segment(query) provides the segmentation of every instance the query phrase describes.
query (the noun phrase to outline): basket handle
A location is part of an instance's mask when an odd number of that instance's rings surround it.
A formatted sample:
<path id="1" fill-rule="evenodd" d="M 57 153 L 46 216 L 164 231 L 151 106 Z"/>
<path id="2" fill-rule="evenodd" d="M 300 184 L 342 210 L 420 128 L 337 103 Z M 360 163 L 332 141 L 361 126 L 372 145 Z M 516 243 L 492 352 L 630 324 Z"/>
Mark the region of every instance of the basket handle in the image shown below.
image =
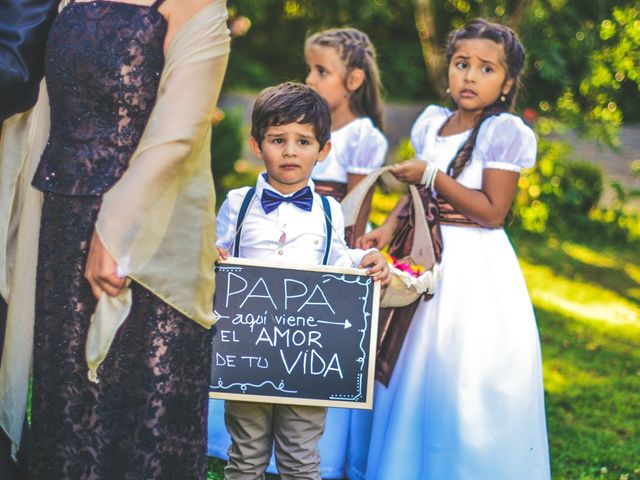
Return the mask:
<path id="1" fill-rule="evenodd" d="M 411 195 L 414 208 L 414 239 L 411 251 L 411 258 L 416 264 L 420 265 L 426 270 L 431 270 L 436 262 L 434 249 L 429 225 L 426 220 L 426 214 L 421 196 L 415 185 L 409 185 L 409 190 Z"/>
<path id="2" fill-rule="evenodd" d="M 418 189 L 413 185 L 409 185 L 409 190 L 414 207 L 414 212 L 415 216 L 414 221 L 415 228 L 414 233 L 414 241 L 412 246 L 411 255 L 412 260 L 417 264 L 422 266 L 426 270 L 430 270 L 435 263 L 435 256 L 429 226 L 426 220 L 424 206 Z M 357 184 L 344 198 L 341 203 L 344 218 L 346 226 L 354 225 L 357 220 L 365 199 L 381 175 L 388 171 L 392 167 L 386 166 L 373 171 L 369 174 Z"/>
<path id="3" fill-rule="evenodd" d="M 375 185 L 380 176 L 390 169 L 390 165 L 385 167 L 382 167 L 370 173 L 364 178 L 345 196 L 341 202 L 345 224 L 345 226 L 355 225 L 363 205 L 364 200 L 369 192 Z"/>

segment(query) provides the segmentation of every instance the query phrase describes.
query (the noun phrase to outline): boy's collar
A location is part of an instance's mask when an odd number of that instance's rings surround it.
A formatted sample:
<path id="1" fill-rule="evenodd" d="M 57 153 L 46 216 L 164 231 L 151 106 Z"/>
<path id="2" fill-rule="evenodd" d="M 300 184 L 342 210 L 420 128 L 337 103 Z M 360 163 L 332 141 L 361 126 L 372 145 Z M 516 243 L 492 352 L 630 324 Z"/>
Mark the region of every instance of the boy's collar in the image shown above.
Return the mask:
<path id="1" fill-rule="evenodd" d="M 256 184 L 256 197 L 261 198 L 263 189 L 268 189 L 286 197 L 292 196 L 295 192 L 292 192 L 288 194 L 281 192 L 276 188 L 269 184 L 267 180 L 267 174 L 268 173 L 264 172 L 259 175 Z M 309 186 L 315 194 L 315 186 L 313 181 L 310 178 L 305 186 Z"/>

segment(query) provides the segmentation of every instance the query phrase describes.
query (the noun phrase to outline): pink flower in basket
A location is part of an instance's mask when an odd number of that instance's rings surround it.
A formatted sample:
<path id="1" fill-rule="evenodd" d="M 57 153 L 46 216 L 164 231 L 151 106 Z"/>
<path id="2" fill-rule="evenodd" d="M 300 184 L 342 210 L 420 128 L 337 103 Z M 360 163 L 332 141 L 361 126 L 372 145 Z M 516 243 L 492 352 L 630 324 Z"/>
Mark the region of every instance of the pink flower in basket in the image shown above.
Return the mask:
<path id="1" fill-rule="evenodd" d="M 385 252 L 382 253 L 389 264 L 399 270 L 405 272 L 414 277 L 419 277 L 424 271 L 422 267 L 423 266 L 412 264 L 409 259 L 405 260 L 399 260 Z"/>
<path id="2" fill-rule="evenodd" d="M 391 271 L 391 281 L 384 291 L 381 303 L 382 307 L 400 307 L 408 305 L 419 298 L 422 294 L 426 293 L 433 294 L 439 275 L 439 268 L 437 263 L 432 270 L 425 271 L 421 265 L 414 265 L 409 258 L 401 260 L 397 259 L 382 251 L 388 263 Z"/>

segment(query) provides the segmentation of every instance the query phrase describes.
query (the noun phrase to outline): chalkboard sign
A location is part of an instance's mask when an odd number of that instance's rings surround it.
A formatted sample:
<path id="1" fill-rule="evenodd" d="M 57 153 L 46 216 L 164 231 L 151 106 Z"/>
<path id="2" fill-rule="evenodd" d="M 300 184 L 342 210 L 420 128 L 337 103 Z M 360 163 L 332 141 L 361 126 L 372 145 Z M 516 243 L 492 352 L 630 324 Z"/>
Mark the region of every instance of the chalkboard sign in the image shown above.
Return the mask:
<path id="1" fill-rule="evenodd" d="M 216 266 L 215 312 L 219 316 L 213 339 L 210 398 L 289 404 L 372 409 L 373 380 L 380 282 L 375 282 L 361 270 L 349 268 L 323 267 L 277 266 L 244 259 L 230 259 Z"/>

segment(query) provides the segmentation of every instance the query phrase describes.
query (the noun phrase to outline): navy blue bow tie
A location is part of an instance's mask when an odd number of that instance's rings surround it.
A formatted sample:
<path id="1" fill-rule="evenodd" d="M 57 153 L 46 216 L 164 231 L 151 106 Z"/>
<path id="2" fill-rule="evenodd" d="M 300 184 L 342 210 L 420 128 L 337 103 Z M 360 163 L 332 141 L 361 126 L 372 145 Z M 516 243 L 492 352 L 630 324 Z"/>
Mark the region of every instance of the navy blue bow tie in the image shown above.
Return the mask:
<path id="1" fill-rule="evenodd" d="M 306 211 L 311 211 L 313 202 L 313 194 L 309 186 L 306 186 L 289 197 L 285 197 L 271 190 L 265 189 L 263 190 L 261 198 L 261 204 L 264 210 L 267 214 L 276 209 L 283 202 L 288 202 L 292 203 L 299 208 Z"/>

